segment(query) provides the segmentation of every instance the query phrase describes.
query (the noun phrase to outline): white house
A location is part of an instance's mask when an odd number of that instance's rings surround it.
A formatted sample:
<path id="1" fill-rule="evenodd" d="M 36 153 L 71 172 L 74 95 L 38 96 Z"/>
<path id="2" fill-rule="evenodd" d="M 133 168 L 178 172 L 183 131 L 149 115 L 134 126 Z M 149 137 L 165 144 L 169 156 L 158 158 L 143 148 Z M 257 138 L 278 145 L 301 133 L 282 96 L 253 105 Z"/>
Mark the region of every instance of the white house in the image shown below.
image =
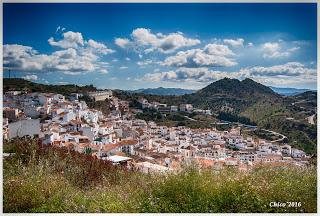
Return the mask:
<path id="1" fill-rule="evenodd" d="M 304 155 L 306 155 L 304 151 L 298 149 L 292 148 L 291 151 L 291 156 L 294 158 L 301 158 L 306 156 Z"/>
<path id="2" fill-rule="evenodd" d="M 40 132 L 40 120 L 38 119 L 24 119 L 26 120 L 22 120 L 15 122 L 11 123 L 10 122 L 8 127 L 9 129 L 9 134 L 8 138 L 11 139 L 15 137 L 31 136 L 31 137 L 35 136 L 39 136 Z"/>
<path id="3" fill-rule="evenodd" d="M 76 118 L 76 115 L 71 111 L 72 112 L 68 112 L 63 115 L 63 122 L 68 122 Z"/>
<path id="4" fill-rule="evenodd" d="M 40 113 L 38 110 L 38 108 L 33 106 L 26 106 L 28 107 L 24 107 L 24 114 L 28 117 L 35 118 L 39 117 Z"/>

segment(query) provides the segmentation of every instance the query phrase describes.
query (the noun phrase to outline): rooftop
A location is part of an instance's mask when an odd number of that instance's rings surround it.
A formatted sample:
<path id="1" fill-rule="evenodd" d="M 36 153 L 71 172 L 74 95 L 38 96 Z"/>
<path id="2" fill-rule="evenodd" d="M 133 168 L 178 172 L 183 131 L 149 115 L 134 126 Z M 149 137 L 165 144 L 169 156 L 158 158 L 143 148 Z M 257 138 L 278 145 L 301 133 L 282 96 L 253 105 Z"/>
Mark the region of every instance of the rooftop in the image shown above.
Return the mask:
<path id="1" fill-rule="evenodd" d="M 115 155 L 113 156 L 107 157 L 106 160 L 108 160 L 114 163 L 117 163 L 127 161 L 133 159 L 131 158 L 123 156 Z"/>

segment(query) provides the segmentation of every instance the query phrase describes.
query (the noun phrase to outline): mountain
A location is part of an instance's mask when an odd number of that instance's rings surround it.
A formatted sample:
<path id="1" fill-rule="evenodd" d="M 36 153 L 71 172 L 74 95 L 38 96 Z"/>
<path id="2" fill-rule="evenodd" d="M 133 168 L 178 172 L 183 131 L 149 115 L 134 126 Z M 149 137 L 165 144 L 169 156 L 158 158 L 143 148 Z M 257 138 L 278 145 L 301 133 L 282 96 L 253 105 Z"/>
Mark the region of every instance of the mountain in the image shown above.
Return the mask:
<path id="1" fill-rule="evenodd" d="M 207 108 L 212 110 L 217 113 L 222 111 L 226 112 L 230 112 L 238 114 L 244 111 L 249 107 L 261 101 L 268 101 L 269 104 L 281 103 L 282 97 L 278 94 L 273 91 L 268 87 L 254 81 L 250 79 L 246 79 L 241 81 L 236 79 L 225 78 L 212 83 L 204 88 L 192 94 L 187 95 L 183 95 L 183 101 L 187 101 L 203 109 Z"/>
<path id="2" fill-rule="evenodd" d="M 270 86 L 271 89 L 275 92 L 282 95 L 286 96 L 290 96 L 295 95 L 308 91 L 311 91 L 308 89 L 304 89 L 290 88 L 286 88 L 274 87 Z"/>
<path id="3" fill-rule="evenodd" d="M 241 98 L 251 97 L 254 95 L 256 96 L 264 94 L 265 95 L 271 95 L 278 96 L 273 90 L 268 87 L 256 82 L 251 79 L 247 78 L 241 81 L 236 79 L 225 78 L 214 82 L 202 89 L 197 92 L 197 95 L 205 96 L 209 96 L 213 94 L 218 95 L 233 96 L 238 98 L 243 97 Z"/>
<path id="4" fill-rule="evenodd" d="M 197 90 L 192 90 L 177 88 L 166 88 L 161 87 L 157 88 L 153 88 L 141 89 L 130 91 L 134 93 L 139 93 L 155 95 L 181 95 L 194 93 Z"/>

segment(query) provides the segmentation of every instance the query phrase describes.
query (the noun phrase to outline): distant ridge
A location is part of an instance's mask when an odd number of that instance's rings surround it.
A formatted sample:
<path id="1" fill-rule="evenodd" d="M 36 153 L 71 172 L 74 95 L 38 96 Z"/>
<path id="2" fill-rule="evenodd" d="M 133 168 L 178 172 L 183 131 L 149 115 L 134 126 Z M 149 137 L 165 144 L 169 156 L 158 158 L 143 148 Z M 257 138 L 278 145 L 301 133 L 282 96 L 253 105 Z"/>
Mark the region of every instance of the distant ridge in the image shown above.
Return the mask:
<path id="1" fill-rule="evenodd" d="M 195 92 L 196 90 L 183 89 L 179 88 L 165 88 L 161 87 L 157 88 L 153 88 L 141 89 L 129 91 L 135 93 L 139 93 L 155 95 L 178 95 L 191 94 Z"/>
<path id="2" fill-rule="evenodd" d="M 302 89 L 292 88 L 288 88 L 274 87 L 270 86 L 271 89 L 275 92 L 282 95 L 287 96 L 291 96 L 295 95 L 309 91 L 312 91 L 309 89 Z"/>

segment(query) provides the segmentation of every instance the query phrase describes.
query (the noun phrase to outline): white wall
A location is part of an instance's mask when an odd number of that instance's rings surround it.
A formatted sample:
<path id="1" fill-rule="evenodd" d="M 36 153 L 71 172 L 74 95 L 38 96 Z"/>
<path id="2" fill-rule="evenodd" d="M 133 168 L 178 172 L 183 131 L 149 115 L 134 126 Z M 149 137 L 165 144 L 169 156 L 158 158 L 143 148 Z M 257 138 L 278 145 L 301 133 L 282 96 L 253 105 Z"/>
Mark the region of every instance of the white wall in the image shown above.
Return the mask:
<path id="1" fill-rule="evenodd" d="M 30 119 L 26 120 L 23 120 L 15 122 L 9 124 L 9 139 L 11 139 L 15 137 L 22 137 L 27 135 L 32 136 L 41 134 L 40 133 L 40 120 L 38 119 Z"/>

